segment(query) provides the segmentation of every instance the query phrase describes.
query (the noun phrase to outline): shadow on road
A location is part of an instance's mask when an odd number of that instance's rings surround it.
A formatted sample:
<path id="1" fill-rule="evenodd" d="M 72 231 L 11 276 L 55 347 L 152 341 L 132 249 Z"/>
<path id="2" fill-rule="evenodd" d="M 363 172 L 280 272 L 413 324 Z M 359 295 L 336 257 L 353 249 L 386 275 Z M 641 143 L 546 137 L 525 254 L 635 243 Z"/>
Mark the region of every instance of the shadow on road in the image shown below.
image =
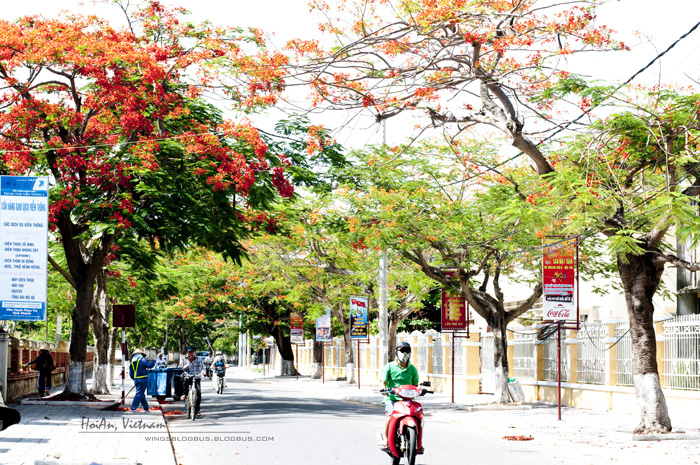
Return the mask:
<path id="1" fill-rule="evenodd" d="M 272 420 L 272 417 L 291 416 L 298 418 L 311 416 L 316 417 L 326 415 L 336 417 L 345 417 L 355 419 L 375 419 L 383 417 L 383 408 L 367 406 L 352 402 L 347 402 L 334 399 L 308 397 L 308 393 L 302 396 L 296 396 L 284 389 L 284 385 L 262 383 L 251 380 L 242 380 L 228 381 L 228 386 L 223 395 L 217 395 L 208 383 L 202 383 L 202 418 L 215 422 L 247 418 L 256 418 L 262 421 Z M 164 412 L 171 412 L 176 410 L 185 411 L 184 400 L 173 404 L 162 405 Z M 185 415 L 169 415 L 165 417 L 169 423 L 180 423 L 180 420 L 188 421 Z"/>

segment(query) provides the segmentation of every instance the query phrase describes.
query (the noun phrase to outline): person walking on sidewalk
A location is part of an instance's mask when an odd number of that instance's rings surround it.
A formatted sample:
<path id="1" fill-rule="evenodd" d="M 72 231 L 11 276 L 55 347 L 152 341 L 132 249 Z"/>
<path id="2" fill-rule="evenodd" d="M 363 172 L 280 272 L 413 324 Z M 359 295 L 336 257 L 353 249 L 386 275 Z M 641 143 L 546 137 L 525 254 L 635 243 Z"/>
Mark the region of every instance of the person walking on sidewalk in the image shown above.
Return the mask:
<path id="1" fill-rule="evenodd" d="M 403 385 L 409 385 L 418 386 L 419 382 L 419 374 L 417 368 L 410 363 L 411 347 L 408 342 L 402 341 L 395 348 L 396 360 L 385 365 L 380 375 L 380 381 L 382 390 L 389 389 Z M 393 411 L 394 403 L 401 398 L 394 394 L 388 394 L 384 401 L 386 418 L 382 440 L 383 448 L 387 448 L 386 439 L 388 436 L 388 429 L 390 417 Z"/>
<path id="2" fill-rule="evenodd" d="M 192 383 L 188 383 L 184 388 L 184 396 L 187 397 L 190 388 L 198 389 L 197 390 L 199 394 L 197 397 L 198 400 L 195 406 L 195 415 L 200 415 L 201 395 L 201 378 L 203 374 L 206 378 L 206 369 L 204 364 L 200 358 L 196 356 L 194 347 L 188 345 L 187 350 L 187 357 L 183 359 L 183 372 L 193 376 Z"/>
<path id="3" fill-rule="evenodd" d="M 50 395 L 50 390 L 52 386 L 51 377 L 52 372 L 56 367 L 50 353 L 48 344 L 45 344 L 40 348 L 40 352 L 36 358 L 23 366 L 35 365 L 35 369 L 39 371 L 38 384 L 38 393 L 40 397 L 46 396 Z"/>
<path id="4" fill-rule="evenodd" d="M 155 361 L 151 361 L 146 358 L 144 352 L 140 349 L 136 349 L 132 355 L 129 370 L 129 374 L 135 385 L 136 393 L 129 410 L 134 411 L 142 404 L 144 411 L 149 412 L 149 406 L 146 399 L 147 381 L 147 369 L 155 367 Z"/>

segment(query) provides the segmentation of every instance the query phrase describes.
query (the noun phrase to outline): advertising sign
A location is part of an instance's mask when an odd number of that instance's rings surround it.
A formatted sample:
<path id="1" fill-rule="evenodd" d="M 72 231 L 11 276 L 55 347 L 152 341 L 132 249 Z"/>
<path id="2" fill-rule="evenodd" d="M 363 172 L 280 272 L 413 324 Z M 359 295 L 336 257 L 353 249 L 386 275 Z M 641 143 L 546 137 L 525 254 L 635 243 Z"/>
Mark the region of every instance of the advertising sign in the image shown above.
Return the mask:
<path id="1" fill-rule="evenodd" d="M 350 311 L 351 333 L 351 339 L 368 339 L 368 299 L 364 297 L 350 297 Z"/>
<path id="2" fill-rule="evenodd" d="M 543 247 L 543 320 L 564 320 L 577 318 L 576 311 L 576 305 L 574 297 L 576 261 L 576 239 L 568 239 L 552 237 L 544 238 Z"/>
<path id="3" fill-rule="evenodd" d="M 326 314 L 320 317 L 316 321 L 316 341 L 323 342 L 332 342 L 331 323 L 331 315 L 330 308 L 328 308 Z"/>
<path id="4" fill-rule="evenodd" d="M 0 320 L 46 321 L 47 299 L 48 215 L 48 177 L 0 176 Z"/>
<path id="5" fill-rule="evenodd" d="M 467 321 L 466 302 L 458 292 L 450 289 L 443 288 L 441 298 L 441 327 L 442 331 L 462 331 L 466 329 Z M 445 274 L 450 275 L 447 271 Z"/>
<path id="6" fill-rule="evenodd" d="M 290 326 L 291 330 L 290 335 L 290 339 L 291 343 L 296 344 L 303 344 L 303 322 L 304 324 L 303 318 L 299 315 L 295 313 L 290 315 Z"/>

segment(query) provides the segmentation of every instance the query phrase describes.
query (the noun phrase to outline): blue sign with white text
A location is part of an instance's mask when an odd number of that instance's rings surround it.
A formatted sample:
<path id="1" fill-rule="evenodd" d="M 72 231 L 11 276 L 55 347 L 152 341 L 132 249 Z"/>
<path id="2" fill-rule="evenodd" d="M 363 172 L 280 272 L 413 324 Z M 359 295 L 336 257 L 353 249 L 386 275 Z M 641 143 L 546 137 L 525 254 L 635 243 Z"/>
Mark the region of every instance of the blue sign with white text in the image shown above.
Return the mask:
<path id="1" fill-rule="evenodd" d="M 48 199 L 49 185 L 47 177 L 14 176 L 0 176 L 0 320 L 46 321 L 47 299 L 48 215 Z"/>

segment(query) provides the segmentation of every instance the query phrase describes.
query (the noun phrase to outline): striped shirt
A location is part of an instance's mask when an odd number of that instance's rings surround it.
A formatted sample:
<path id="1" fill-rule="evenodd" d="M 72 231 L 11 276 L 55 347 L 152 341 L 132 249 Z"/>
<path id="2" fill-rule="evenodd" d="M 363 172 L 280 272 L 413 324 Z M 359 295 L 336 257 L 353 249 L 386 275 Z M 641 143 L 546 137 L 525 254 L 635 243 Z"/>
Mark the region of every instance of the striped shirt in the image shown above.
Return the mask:
<path id="1" fill-rule="evenodd" d="M 201 359 L 197 357 L 191 362 L 186 358 L 184 358 L 182 367 L 183 371 L 191 375 L 194 375 L 195 379 L 200 379 L 205 372 L 205 367 Z"/>

